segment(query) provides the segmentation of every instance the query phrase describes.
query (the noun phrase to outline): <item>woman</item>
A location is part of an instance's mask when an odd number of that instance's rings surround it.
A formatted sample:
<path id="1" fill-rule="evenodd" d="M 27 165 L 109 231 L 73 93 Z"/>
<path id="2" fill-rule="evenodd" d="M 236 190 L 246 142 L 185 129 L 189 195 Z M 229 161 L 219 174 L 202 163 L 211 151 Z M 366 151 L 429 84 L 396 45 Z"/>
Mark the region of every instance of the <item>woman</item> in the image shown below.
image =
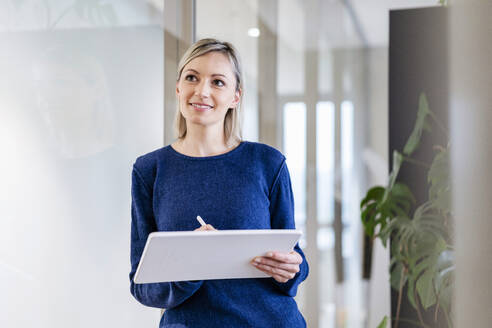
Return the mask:
<path id="1" fill-rule="evenodd" d="M 242 141 L 240 130 L 240 106 L 243 87 L 241 69 L 237 53 L 231 44 L 212 39 L 203 39 L 192 45 L 179 62 L 176 90 L 178 105 L 175 120 L 178 137 L 174 143 L 138 158 L 134 164 L 132 173 L 131 294 L 144 305 L 166 309 L 159 327 L 306 327 L 305 322 L 294 299 L 299 284 L 307 277 L 308 267 L 303 253 L 297 244 L 291 253 L 273 252 L 254 259 L 251 265 L 273 277 L 258 279 L 236 279 L 134 284 L 133 280 L 148 234 L 154 231 L 178 231 L 224 229 L 295 229 L 292 190 L 284 156 L 276 150 L 263 144 Z M 198 228 L 197 215 L 202 216 L 209 225 Z"/>

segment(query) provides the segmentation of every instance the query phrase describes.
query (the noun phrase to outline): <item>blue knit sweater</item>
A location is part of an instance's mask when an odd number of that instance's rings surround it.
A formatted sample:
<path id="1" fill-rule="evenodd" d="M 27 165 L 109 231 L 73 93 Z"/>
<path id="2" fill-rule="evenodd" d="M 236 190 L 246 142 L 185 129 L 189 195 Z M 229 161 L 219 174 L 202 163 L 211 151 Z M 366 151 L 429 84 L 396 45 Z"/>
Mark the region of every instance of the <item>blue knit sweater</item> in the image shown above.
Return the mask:
<path id="1" fill-rule="evenodd" d="M 303 258 L 300 270 L 293 279 L 285 283 L 276 282 L 273 278 L 236 279 L 134 284 L 133 278 L 149 233 L 156 231 L 189 231 L 199 227 L 196 216 L 201 215 L 206 222 L 220 230 L 239 229 L 294 229 L 294 205 L 290 179 L 284 156 L 276 150 L 266 145 L 250 142 L 242 142 L 238 147 L 225 154 L 207 157 L 191 157 L 178 153 L 172 147 L 167 146 L 138 158 L 133 166 L 132 179 L 131 269 L 130 275 L 131 293 L 139 302 L 147 306 L 167 309 L 160 322 L 160 327 L 290 327 L 305 327 L 306 323 L 300 312 L 294 299 L 298 286 L 308 276 L 308 265 L 301 249 L 296 244 L 295 249 Z"/>

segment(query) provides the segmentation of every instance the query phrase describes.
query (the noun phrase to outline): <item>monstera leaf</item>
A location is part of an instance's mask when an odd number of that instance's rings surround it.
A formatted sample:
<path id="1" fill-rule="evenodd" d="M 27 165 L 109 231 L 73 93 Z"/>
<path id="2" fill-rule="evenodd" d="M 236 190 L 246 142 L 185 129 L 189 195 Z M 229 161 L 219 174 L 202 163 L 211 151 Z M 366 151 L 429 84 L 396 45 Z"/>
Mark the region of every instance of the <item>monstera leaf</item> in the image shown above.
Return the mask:
<path id="1" fill-rule="evenodd" d="M 405 217 L 397 217 L 383 230 L 381 238 L 388 238 L 393 235 L 392 248 L 392 260 L 390 269 L 392 288 L 399 290 L 401 282 L 409 284 L 407 293 L 409 301 L 415 309 L 420 303 L 425 310 L 436 304 L 443 290 L 449 286 L 449 266 L 443 266 L 442 254 L 447 251 L 448 246 L 443 237 L 446 233 L 446 228 L 443 223 L 443 219 L 431 202 L 426 202 L 417 208 L 412 219 Z M 402 277 L 402 273 L 407 275 Z M 418 304 L 416 298 L 418 296 Z"/>
<path id="2" fill-rule="evenodd" d="M 415 198 L 409 188 L 405 184 L 399 183 L 395 183 L 390 189 L 379 186 L 372 188 L 368 191 L 366 196 L 361 203 L 361 217 L 365 231 L 370 237 L 374 237 L 376 229 L 379 225 L 379 231 L 384 231 L 391 220 L 397 216 L 405 216 L 415 202 Z M 386 247 L 387 238 L 383 238 L 382 241 L 384 246 Z"/>
<path id="3" fill-rule="evenodd" d="M 418 147 L 420 143 L 421 137 L 424 130 L 431 132 L 431 127 L 430 123 L 427 118 L 432 114 L 429 108 L 428 102 L 425 93 L 421 93 L 419 99 L 419 106 L 417 114 L 417 119 L 413 130 L 404 148 L 403 153 L 409 157 Z"/>
<path id="4" fill-rule="evenodd" d="M 393 187 L 396 182 L 400 169 L 403 163 L 403 155 L 397 151 L 393 151 L 393 159 L 392 170 L 389 177 L 388 185 L 383 196 L 383 197 L 382 201 L 385 202 L 390 194 Z"/>
<path id="5" fill-rule="evenodd" d="M 378 225 L 379 231 L 383 231 L 391 220 L 397 216 L 406 216 L 415 202 L 415 198 L 409 188 L 404 184 L 396 182 L 403 160 L 403 155 L 396 151 L 393 154 L 393 165 L 389 180 L 387 187 L 377 186 L 372 188 L 367 192 L 366 196 L 361 202 L 361 217 L 366 234 L 373 238 Z M 386 239 L 382 239 L 384 247 L 386 247 Z"/>
<path id="6" fill-rule="evenodd" d="M 445 314 L 450 312 L 454 279 L 455 266 L 454 261 L 454 252 L 448 249 L 441 253 L 438 259 L 436 264 L 437 268 L 437 272 L 434 280 L 435 288 L 437 292 L 438 304 L 440 306 L 444 309 Z M 446 317 L 449 322 L 450 318 Z M 449 326 L 453 326 L 450 323 Z"/>
<path id="7" fill-rule="evenodd" d="M 450 177 L 449 154 L 449 145 L 448 148 L 439 149 L 439 151 L 434 158 L 428 173 L 428 183 L 430 184 L 429 193 L 429 200 L 433 202 L 438 209 L 445 215 L 449 215 L 451 211 L 451 188 Z"/>

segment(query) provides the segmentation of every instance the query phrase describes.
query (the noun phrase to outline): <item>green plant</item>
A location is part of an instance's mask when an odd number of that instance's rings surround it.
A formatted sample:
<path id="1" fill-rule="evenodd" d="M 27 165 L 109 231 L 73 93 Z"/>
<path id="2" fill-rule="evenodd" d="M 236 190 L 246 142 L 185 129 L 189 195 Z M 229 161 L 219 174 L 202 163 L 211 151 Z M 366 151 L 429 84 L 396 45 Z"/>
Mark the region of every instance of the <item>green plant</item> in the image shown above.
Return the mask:
<path id="1" fill-rule="evenodd" d="M 449 170 L 449 142 L 446 146 L 434 145 L 436 153 L 430 165 L 411 157 L 418 148 L 424 132 L 431 132 L 434 124 L 448 138 L 447 131 L 439 122 L 429 107 L 426 95 L 422 93 L 419 100 L 419 106 L 415 126 L 401 153 L 397 151 L 393 151 L 393 163 L 387 187 L 377 186 L 370 189 L 361 203 L 361 218 L 365 232 L 373 239 L 379 238 L 385 248 L 391 238 L 390 280 L 392 288 L 398 291 L 398 301 L 395 323 L 396 328 L 400 319 L 400 308 L 402 300 L 402 292 L 405 287 L 409 302 L 416 309 L 421 326 L 427 327 L 422 314 L 422 310 L 427 310 L 434 306 L 434 321 L 437 321 L 438 313 L 442 312 L 450 328 L 453 324 L 450 316 L 451 306 L 453 275 L 454 271 L 451 222 L 452 214 L 450 200 L 451 194 Z M 400 169 L 404 163 L 421 166 L 427 169 L 428 199 L 421 204 L 417 204 L 414 195 L 407 185 L 397 180 Z"/>
<path id="2" fill-rule="evenodd" d="M 388 318 L 386 315 L 377 327 L 378 328 L 386 328 L 387 326 Z"/>

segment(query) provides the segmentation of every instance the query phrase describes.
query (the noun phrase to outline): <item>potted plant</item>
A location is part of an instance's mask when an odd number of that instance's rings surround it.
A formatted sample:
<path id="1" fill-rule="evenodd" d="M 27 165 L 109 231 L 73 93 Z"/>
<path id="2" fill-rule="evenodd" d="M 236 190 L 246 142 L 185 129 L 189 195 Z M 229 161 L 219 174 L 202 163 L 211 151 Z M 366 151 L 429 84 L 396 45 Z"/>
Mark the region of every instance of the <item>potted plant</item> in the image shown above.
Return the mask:
<path id="1" fill-rule="evenodd" d="M 389 242 L 391 248 L 390 277 L 392 288 L 398 291 L 398 299 L 394 327 L 398 327 L 400 321 L 412 321 L 407 318 L 400 318 L 400 309 L 404 289 L 410 303 L 416 311 L 418 316 L 417 326 L 428 327 L 437 322 L 439 316 L 444 316 L 447 327 L 452 327 L 451 306 L 454 265 L 453 260 L 452 213 L 450 200 L 451 196 L 451 187 L 449 171 L 449 142 L 445 145 L 434 145 L 435 154 L 431 163 L 425 163 L 412 157 L 425 133 L 437 127 L 438 133 L 444 133 L 448 141 L 448 132 L 429 108 L 426 95 L 421 93 L 415 126 L 402 151 L 393 151 L 392 168 L 387 186 L 377 186 L 369 189 L 361 204 L 361 218 L 365 232 L 372 240 L 379 239 L 386 248 Z M 428 195 L 423 203 L 417 203 L 415 196 L 406 184 L 397 179 L 402 165 L 419 165 L 427 170 Z M 426 322 L 422 313 L 432 309 L 434 313 L 432 322 Z M 388 318 L 384 318 L 379 327 L 386 327 Z"/>

